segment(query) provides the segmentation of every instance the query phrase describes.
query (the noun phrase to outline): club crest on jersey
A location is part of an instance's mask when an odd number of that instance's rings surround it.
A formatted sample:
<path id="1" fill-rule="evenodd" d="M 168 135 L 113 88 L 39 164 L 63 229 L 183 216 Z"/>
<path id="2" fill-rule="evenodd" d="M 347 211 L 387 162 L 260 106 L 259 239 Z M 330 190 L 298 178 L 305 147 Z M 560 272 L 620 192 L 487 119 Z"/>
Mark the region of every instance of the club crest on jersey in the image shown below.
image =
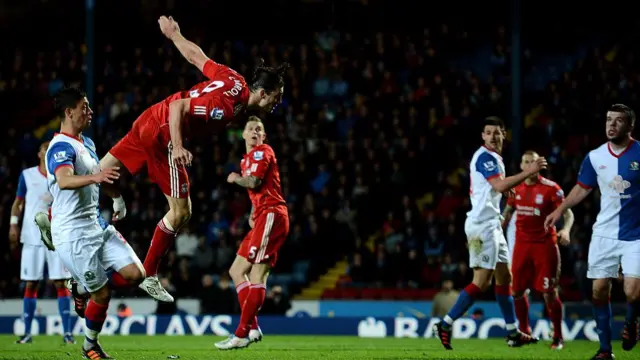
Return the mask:
<path id="1" fill-rule="evenodd" d="M 224 111 L 223 110 L 218 108 L 215 108 L 211 110 L 210 114 L 210 118 L 214 120 L 220 120 L 222 119 L 224 115 Z"/>
<path id="2" fill-rule="evenodd" d="M 629 171 L 630 170 L 632 171 L 636 171 L 640 170 L 640 164 L 638 162 L 634 161 L 630 163 Z"/>
<path id="3" fill-rule="evenodd" d="M 543 202 L 543 195 L 541 194 L 537 194 L 535 199 L 535 203 L 538 204 L 542 204 Z"/>
<path id="4" fill-rule="evenodd" d="M 255 151 L 253 155 L 254 160 L 259 161 L 263 159 L 264 157 L 264 151 Z"/>

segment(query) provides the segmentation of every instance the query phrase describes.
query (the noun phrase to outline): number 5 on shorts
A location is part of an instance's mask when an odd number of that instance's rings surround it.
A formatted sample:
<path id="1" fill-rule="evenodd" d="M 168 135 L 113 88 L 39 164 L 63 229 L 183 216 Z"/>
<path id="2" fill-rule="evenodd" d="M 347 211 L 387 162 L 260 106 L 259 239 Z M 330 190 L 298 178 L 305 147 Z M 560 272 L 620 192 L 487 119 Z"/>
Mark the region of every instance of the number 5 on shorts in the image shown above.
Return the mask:
<path id="1" fill-rule="evenodd" d="M 253 260 L 256 256 L 257 247 L 255 246 L 251 246 L 249 252 L 249 259 Z"/>

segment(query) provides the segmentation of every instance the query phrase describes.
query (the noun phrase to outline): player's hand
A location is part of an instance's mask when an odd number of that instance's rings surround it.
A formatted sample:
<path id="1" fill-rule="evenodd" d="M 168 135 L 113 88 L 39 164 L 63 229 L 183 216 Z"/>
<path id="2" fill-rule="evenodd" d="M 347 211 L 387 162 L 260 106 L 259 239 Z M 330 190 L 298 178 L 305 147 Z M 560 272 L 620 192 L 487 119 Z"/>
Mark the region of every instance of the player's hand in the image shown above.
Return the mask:
<path id="1" fill-rule="evenodd" d="M 253 229 L 255 225 L 255 220 L 254 222 L 253 218 L 250 217 L 248 221 L 248 223 L 250 227 L 251 228 Z"/>
<path id="2" fill-rule="evenodd" d="M 189 151 L 182 147 L 174 147 L 172 150 L 172 158 L 175 164 L 179 166 L 191 166 L 193 158 L 193 156 L 190 151 Z"/>
<path id="3" fill-rule="evenodd" d="M 126 204 L 121 195 L 120 197 L 114 198 L 113 201 L 113 208 L 114 212 L 112 218 L 113 223 L 122 219 L 126 216 L 127 212 L 126 208 Z"/>
<path id="4" fill-rule="evenodd" d="M 98 173 L 94 175 L 94 182 L 97 184 L 103 183 L 113 184 L 115 180 L 119 179 L 120 175 L 119 171 L 119 167 L 115 167 L 111 168 L 107 168 L 103 169 Z"/>
<path id="5" fill-rule="evenodd" d="M 228 183 L 234 183 L 237 179 L 241 177 L 240 174 L 233 172 L 229 174 L 227 180 Z"/>
<path id="6" fill-rule="evenodd" d="M 175 35 L 180 33 L 180 29 L 178 24 L 171 16 L 167 17 L 162 15 L 158 20 L 159 25 L 162 32 L 168 39 L 172 40 Z"/>
<path id="7" fill-rule="evenodd" d="M 18 225 L 14 224 L 12 225 L 10 225 L 9 238 L 10 242 L 13 243 L 17 243 L 19 240 L 20 233 L 20 229 Z"/>
<path id="8" fill-rule="evenodd" d="M 570 235 L 569 231 L 565 230 L 562 230 L 558 232 L 558 243 L 563 246 L 566 246 L 570 244 Z"/>
<path id="9" fill-rule="evenodd" d="M 544 227 L 547 232 L 552 226 L 553 226 L 557 223 L 562 215 L 562 211 L 558 211 L 561 209 L 557 209 L 547 216 L 544 223 Z"/>
<path id="10" fill-rule="evenodd" d="M 548 164 L 547 163 L 546 159 L 543 157 L 539 157 L 530 165 L 530 170 L 532 174 L 537 173 L 542 170 L 546 169 Z"/>

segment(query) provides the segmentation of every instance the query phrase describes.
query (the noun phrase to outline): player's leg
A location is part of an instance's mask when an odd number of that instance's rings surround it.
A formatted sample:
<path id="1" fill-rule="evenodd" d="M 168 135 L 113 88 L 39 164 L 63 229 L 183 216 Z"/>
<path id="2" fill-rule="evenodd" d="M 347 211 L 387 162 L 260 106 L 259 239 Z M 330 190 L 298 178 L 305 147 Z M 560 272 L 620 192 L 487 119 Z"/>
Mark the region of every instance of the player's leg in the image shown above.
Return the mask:
<path id="1" fill-rule="evenodd" d="M 553 341 L 550 348 L 556 350 L 560 350 L 564 347 L 563 340 L 562 329 L 563 305 L 559 297 L 557 289 L 558 281 L 560 273 L 560 253 L 557 245 L 553 243 L 543 243 L 536 246 L 537 250 L 532 248 L 531 254 L 536 254 L 532 256 L 533 266 L 536 276 L 534 282 L 534 287 L 538 292 L 542 293 L 548 313 L 554 329 Z"/>
<path id="2" fill-rule="evenodd" d="M 494 273 L 495 283 L 495 292 L 497 301 L 499 305 L 505 321 L 505 327 L 508 334 L 506 340 L 509 347 L 519 347 L 525 345 L 537 343 L 540 340 L 518 330 L 516 324 L 516 318 L 514 302 L 512 294 L 512 276 L 508 260 L 509 262 L 508 246 L 501 230 L 493 232 L 493 236 L 497 238 L 498 250 L 496 269 Z"/>
<path id="3" fill-rule="evenodd" d="M 513 279 L 512 288 L 512 292 L 514 300 L 514 305 L 520 331 L 527 334 L 531 335 L 531 330 L 529 322 L 529 302 L 527 289 L 529 288 L 531 280 L 531 269 L 532 265 L 530 255 L 532 251 L 526 243 L 518 243 L 514 246 L 512 258 L 511 269 Z"/>
<path id="4" fill-rule="evenodd" d="M 148 169 L 150 179 L 158 185 L 167 198 L 170 210 L 157 224 L 150 246 L 144 261 L 144 266 L 147 277 L 141 286 L 157 292 L 166 296 L 164 301 L 173 301 L 172 297 L 163 289 L 157 277 L 158 268 L 162 259 L 173 245 L 178 231 L 187 223 L 191 216 L 191 201 L 189 195 L 189 179 L 185 168 L 176 166 L 171 157 L 172 148 L 170 142 L 165 146 L 161 147 L 158 145 L 149 149 Z"/>
<path id="5" fill-rule="evenodd" d="M 48 268 L 49 279 L 53 280 L 57 293 L 57 298 L 59 313 L 60 314 L 63 328 L 63 342 L 69 344 L 74 344 L 76 342 L 71 333 L 70 320 L 70 293 L 65 284 L 65 280 L 71 278 L 71 275 L 64 266 L 57 252 L 53 251 L 47 251 L 46 254 L 47 270 Z"/>
<path id="6" fill-rule="evenodd" d="M 249 293 L 252 284 L 249 275 L 251 269 L 252 263 L 247 260 L 253 234 L 253 228 L 245 237 L 238 251 L 238 253 L 233 263 L 230 268 L 229 273 L 236 288 L 240 309 L 242 309 Z M 252 331 L 251 331 L 249 336 L 251 341 L 261 341 L 261 333 L 259 329 L 257 316 L 251 324 Z"/>
<path id="7" fill-rule="evenodd" d="M 489 235 L 494 229 L 488 230 L 480 224 L 473 224 L 468 221 L 465 224 L 465 230 L 469 244 L 470 266 L 473 270 L 473 278 L 471 283 L 462 290 L 453 306 L 441 322 L 435 325 L 434 329 L 445 349 L 451 350 L 451 339 L 453 322 L 464 315 L 478 298 L 487 290 L 491 283 L 497 259 L 498 245 L 495 238 Z"/>
<path id="8" fill-rule="evenodd" d="M 640 241 L 634 241 L 630 242 L 622 242 L 621 244 L 625 249 L 621 259 L 622 267 L 624 278 L 624 290 L 627 301 L 627 310 L 623 332 L 622 345 L 623 350 L 628 351 L 634 348 L 638 341 L 639 329 L 638 317 L 640 317 Z"/>
<path id="9" fill-rule="evenodd" d="M 617 245 L 618 240 L 607 239 L 597 236 L 593 236 L 589 245 L 587 278 L 593 279 L 592 288 L 592 297 L 594 317 L 596 322 L 596 331 L 598 334 L 600 347 L 594 358 L 601 359 L 613 359 L 611 338 L 612 336 L 612 309 L 610 301 L 611 279 L 618 276 L 620 254 Z"/>
<path id="10" fill-rule="evenodd" d="M 137 256 L 134 251 L 121 234 L 112 226 L 108 226 L 103 232 L 104 243 L 101 257 L 104 268 L 112 270 L 109 275 L 111 287 L 122 287 L 135 286 L 141 284 L 145 278 L 145 274 L 143 266 L 140 260 Z M 151 297 L 158 298 L 150 293 Z"/>
<path id="11" fill-rule="evenodd" d="M 22 249 L 21 262 L 21 278 L 25 283 L 25 287 L 23 301 L 23 319 L 25 326 L 25 331 L 24 336 L 17 340 L 16 343 L 31 343 L 32 339 L 31 334 L 33 321 L 37 305 L 38 289 L 39 282 L 43 279 L 44 271 L 46 248 L 39 246 L 24 244 Z"/>

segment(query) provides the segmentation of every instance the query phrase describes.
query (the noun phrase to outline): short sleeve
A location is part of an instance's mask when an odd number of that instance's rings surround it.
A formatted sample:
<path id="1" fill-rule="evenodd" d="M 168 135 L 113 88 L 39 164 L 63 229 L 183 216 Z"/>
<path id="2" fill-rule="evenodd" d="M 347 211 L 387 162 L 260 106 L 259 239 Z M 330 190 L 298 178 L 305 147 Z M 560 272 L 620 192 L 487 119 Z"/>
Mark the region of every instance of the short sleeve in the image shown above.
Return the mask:
<path id="1" fill-rule="evenodd" d="M 578 185 L 586 189 L 590 189 L 597 186 L 597 175 L 595 170 L 588 154 L 582 163 L 579 172 L 577 181 Z"/>
<path id="2" fill-rule="evenodd" d="M 58 142 L 53 144 L 49 150 L 48 150 L 46 162 L 47 167 L 49 174 L 55 175 L 55 172 L 61 167 L 69 167 L 73 168 L 76 155 L 75 150 L 72 145 L 66 142 Z"/>
<path id="3" fill-rule="evenodd" d="M 555 208 L 556 208 L 564 201 L 565 197 L 564 192 L 560 186 L 556 184 L 550 191 L 551 191 L 551 201 L 554 207 Z"/>
<path id="4" fill-rule="evenodd" d="M 262 179 L 265 175 L 271 164 L 274 160 L 274 155 L 272 149 L 267 147 L 268 148 L 260 148 L 260 150 L 255 150 L 251 153 L 247 159 L 249 162 L 249 170 L 250 175 Z"/>
<path id="5" fill-rule="evenodd" d="M 193 119 L 205 122 L 222 120 L 226 116 L 230 115 L 226 111 L 224 102 L 218 97 L 210 96 L 201 96 L 203 97 L 193 98 L 190 101 L 189 115 Z"/>
<path id="6" fill-rule="evenodd" d="M 476 163 L 476 170 L 482 174 L 484 178 L 488 180 L 501 176 L 500 170 L 497 159 L 488 153 L 484 152 L 477 158 Z"/>
<path id="7" fill-rule="evenodd" d="M 24 176 L 24 172 L 21 172 L 18 182 L 16 194 L 16 197 L 23 199 L 25 198 L 27 192 L 27 188 Z"/>

